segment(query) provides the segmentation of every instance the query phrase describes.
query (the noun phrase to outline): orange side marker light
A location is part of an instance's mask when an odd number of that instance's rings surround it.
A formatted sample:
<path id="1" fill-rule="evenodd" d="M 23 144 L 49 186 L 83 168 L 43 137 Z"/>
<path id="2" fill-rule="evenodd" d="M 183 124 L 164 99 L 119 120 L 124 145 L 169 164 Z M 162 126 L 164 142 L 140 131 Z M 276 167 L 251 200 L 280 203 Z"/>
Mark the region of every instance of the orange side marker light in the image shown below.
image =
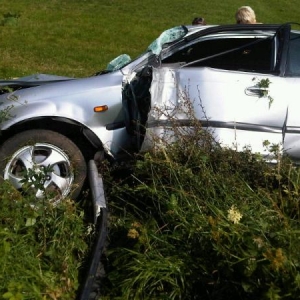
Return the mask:
<path id="1" fill-rule="evenodd" d="M 108 110 L 108 106 L 106 105 L 101 105 L 103 106 L 98 106 L 94 107 L 94 112 L 103 112 Z"/>

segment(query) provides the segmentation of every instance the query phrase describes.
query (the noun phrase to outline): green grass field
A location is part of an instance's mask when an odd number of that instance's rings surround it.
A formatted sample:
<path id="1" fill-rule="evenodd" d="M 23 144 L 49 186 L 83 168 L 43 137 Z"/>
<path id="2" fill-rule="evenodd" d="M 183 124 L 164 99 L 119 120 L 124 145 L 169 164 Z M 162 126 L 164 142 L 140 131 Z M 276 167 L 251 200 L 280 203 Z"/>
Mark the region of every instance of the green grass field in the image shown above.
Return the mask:
<path id="1" fill-rule="evenodd" d="M 234 15 L 237 8 L 243 5 L 251 5 L 255 11 L 259 22 L 270 23 L 297 22 L 300 14 L 300 7 L 295 0 L 273 1 L 275 0 L 264 1 L 252 0 L 247 3 L 235 0 L 222 1 L 204 1 L 194 0 L 188 1 L 172 0 L 128 0 L 30 0 L 1 0 L 0 13 L 0 33 L 1 37 L 0 50 L 0 78 L 18 77 L 35 73 L 45 73 L 81 77 L 88 76 L 104 68 L 109 61 L 121 53 L 127 53 L 133 58 L 140 53 L 165 29 L 182 24 L 190 24 L 193 18 L 197 16 L 205 17 L 209 24 L 227 24 L 234 23 Z"/>

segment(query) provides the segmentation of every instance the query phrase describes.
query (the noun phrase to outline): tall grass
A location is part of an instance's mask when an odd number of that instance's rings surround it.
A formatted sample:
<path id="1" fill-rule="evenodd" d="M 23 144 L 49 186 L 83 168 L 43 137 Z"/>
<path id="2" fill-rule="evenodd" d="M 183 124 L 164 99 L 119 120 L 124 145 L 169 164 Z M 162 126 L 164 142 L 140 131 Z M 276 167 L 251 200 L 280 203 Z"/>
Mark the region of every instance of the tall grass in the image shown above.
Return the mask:
<path id="1" fill-rule="evenodd" d="M 78 209 L 77 205 L 70 201 L 65 201 L 54 207 L 46 201 L 32 205 L 32 199 L 23 196 L 7 182 L 2 182 L 0 188 L 0 217 L 1 221 L 0 230 L 0 298 L 5 299 L 75 299 L 81 282 L 81 274 L 88 251 L 87 228 L 84 218 L 83 211 Z"/>
<path id="2" fill-rule="evenodd" d="M 103 298 L 112 299 L 297 299 L 300 286 L 299 248 L 300 244 L 299 235 L 300 216 L 299 195 L 300 170 L 291 164 L 288 158 L 279 155 L 278 147 L 271 146 L 272 154 L 278 158 L 277 164 L 269 165 L 259 156 L 252 154 L 250 147 L 239 153 L 222 147 L 212 139 L 211 135 L 195 121 L 193 130 L 187 134 L 178 129 L 175 119 L 173 130 L 177 139 L 170 144 L 160 141 L 159 149 L 139 157 L 132 167 L 132 174 L 118 182 L 112 181 L 109 199 L 111 213 L 109 243 L 107 254 L 107 264 L 108 274 L 103 286 Z"/>

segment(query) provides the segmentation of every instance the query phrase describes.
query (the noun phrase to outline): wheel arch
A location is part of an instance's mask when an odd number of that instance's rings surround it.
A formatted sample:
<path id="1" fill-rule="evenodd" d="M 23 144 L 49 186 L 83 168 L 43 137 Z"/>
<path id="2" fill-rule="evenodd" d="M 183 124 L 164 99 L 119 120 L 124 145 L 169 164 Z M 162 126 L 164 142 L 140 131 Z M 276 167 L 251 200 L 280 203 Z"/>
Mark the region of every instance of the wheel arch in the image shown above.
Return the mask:
<path id="1" fill-rule="evenodd" d="M 34 118 L 14 124 L 10 127 L 6 129 L 1 131 L 1 135 L 0 138 L 2 143 L 7 139 L 17 133 L 31 129 L 40 129 L 51 130 L 59 133 L 64 135 L 74 142 L 80 149 L 84 156 L 87 160 L 92 159 L 96 152 L 104 150 L 103 144 L 93 131 L 88 128 L 84 125 L 70 119 L 59 117 L 43 117 L 41 118 Z"/>

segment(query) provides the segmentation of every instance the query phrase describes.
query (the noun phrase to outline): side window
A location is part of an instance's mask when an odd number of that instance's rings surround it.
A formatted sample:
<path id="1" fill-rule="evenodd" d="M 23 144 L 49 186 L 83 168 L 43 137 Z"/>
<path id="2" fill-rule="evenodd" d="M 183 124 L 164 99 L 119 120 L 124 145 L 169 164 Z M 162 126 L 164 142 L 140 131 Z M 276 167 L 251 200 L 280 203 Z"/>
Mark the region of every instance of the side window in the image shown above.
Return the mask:
<path id="1" fill-rule="evenodd" d="M 273 66 L 271 62 L 273 54 L 272 47 L 273 43 L 271 38 L 256 39 L 252 38 L 223 38 L 221 39 L 217 39 L 202 41 L 196 44 L 190 46 L 174 54 L 163 61 L 165 63 L 186 62 L 188 67 L 210 67 L 229 70 L 238 70 L 252 72 L 263 72 L 267 73 L 270 72 Z"/>
<path id="2" fill-rule="evenodd" d="M 299 56 L 300 50 L 300 36 L 299 34 L 291 33 L 289 44 L 288 57 L 287 61 L 286 76 L 300 76 L 300 54 Z"/>

